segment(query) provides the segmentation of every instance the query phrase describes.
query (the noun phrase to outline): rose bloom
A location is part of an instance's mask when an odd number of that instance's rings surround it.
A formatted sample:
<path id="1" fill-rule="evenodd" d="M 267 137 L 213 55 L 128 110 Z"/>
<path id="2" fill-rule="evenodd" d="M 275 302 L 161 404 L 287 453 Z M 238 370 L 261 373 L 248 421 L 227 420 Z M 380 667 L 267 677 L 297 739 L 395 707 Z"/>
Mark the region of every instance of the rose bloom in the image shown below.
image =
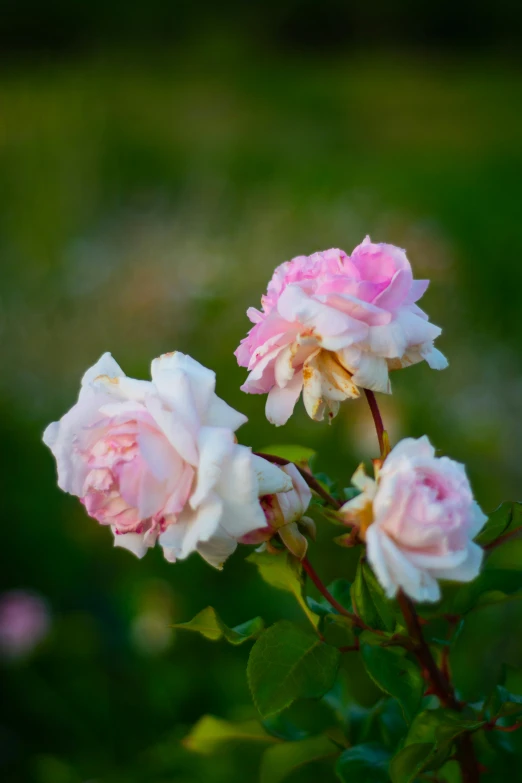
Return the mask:
<path id="1" fill-rule="evenodd" d="M 242 536 L 265 525 L 265 518 L 258 496 L 292 489 L 290 478 L 277 467 L 253 455 L 249 448 L 237 444 L 234 431 L 247 420 L 215 394 L 215 374 L 184 354 L 177 352 L 159 357 L 152 362 L 152 382 L 127 378 L 109 353 L 105 354 L 84 376 L 78 401 L 60 421 L 49 425 L 43 437 L 57 460 L 59 487 L 79 497 L 90 515 L 100 523 L 111 527 L 117 546 L 125 547 L 141 558 L 158 539 L 168 560 L 184 559 L 195 550 L 214 566 L 220 567 Z"/>
<path id="2" fill-rule="evenodd" d="M 331 418 L 337 414 L 341 400 L 359 397 L 359 387 L 387 393 L 391 392 L 388 372 L 425 360 L 434 370 L 447 367 L 447 360 L 432 344 L 442 330 L 429 322 L 428 317 L 416 304 L 428 287 L 428 280 L 413 280 L 411 267 L 404 251 L 392 245 L 372 243 L 367 237 L 349 256 L 337 249 L 297 257 L 277 268 L 262 300 L 262 311 L 252 308 L 246 312 L 254 325 L 235 353 L 239 364 L 248 368 L 249 374 L 242 388 L 246 393 L 267 394 L 266 415 L 273 424 L 282 425 L 288 420 L 302 391 L 306 410 L 313 419 L 322 420 L 327 409 Z"/>
<path id="3" fill-rule="evenodd" d="M 346 522 L 359 526 L 360 536 L 366 539 L 368 559 L 380 583 L 390 598 L 394 597 L 399 589 L 417 601 L 437 601 L 440 597 L 438 578 L 468 583 L 479 574 L 484 551 L 473 540 L 487 519 L 474 499 L 464 466 L 446 457 L 437 458 L 429 439 L 425 436 L 418 439 L 407 438 L 398 443 L 385 460 L 376 481 L 366 476 L 361 466 L 351 481 L 361 490 L 361 494 L 345 504 L 341 510 Z"/>
<path id="4" fill-rule="evenodd" d="M 250 544 L 258 544 L 270 540 L 274 535 L 279 534 L 284 543 L 291 552 L 301 559 L 305 556 L 307 549 L 307 540 L 298 529 L 298 522 L 313 536 L 315 532 L 315 526 L 312 520 L 304 516 L 312 498 L 312 494 L 307 484 L 294 464 L 290 463 L 280 468 L 291 479 L 292 489 L 281 493 L 264 495 L 261 499 L 261 504 L 265 517 L 265 526 L 241 538 L 241 543 Z"/>
<path id="5" fill-rule="evenodd" d="M 26 590 L 11 590 L 0 595 L 0 653 L 4 658 L 15 659 L 28 655 L 48 633 L 50 626 L 50 613 L 46 602 L 42 597 Z"/>

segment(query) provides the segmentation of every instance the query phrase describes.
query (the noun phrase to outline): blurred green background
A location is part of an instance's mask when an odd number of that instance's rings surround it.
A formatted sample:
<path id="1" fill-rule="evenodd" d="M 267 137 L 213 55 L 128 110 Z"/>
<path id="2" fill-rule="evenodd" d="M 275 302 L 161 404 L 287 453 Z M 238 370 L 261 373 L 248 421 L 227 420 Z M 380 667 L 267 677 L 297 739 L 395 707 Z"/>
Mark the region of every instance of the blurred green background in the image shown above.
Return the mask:
<path id="1" fill-rule="evenodd" d="M 212 603 L 231 626 L 260 613 L 268 620 L 300 617 L 290 599 L 262 584 L 241 550 L 220 574 L 196 557 L 168 566 L 158 549 L 139 561 L 112 546 L 110 533 L 86 517 L 78 501 L 57 490 L 53 460 L 40 441 L 42 430 L 75 402 L 81 373 L 108 349 L 129 375 L 146 378 L 152 357 L 179 348 L 218 372 L 218 394 L 250 417 L 239 439 L 258 448 L 276 443 L 303 443 L 318 450 L 318 467 L 346 485 L 359 460 L 376 454 L 375 437 L 364 402 L 346 403 L 332 426 L 311 423 L 300 404 L 287 427 L 277 430 L 264 419 L 264 397 L 245 395 L 238 389 L 245 376 L 232 353 L 248 328 L 245 307 L 257 304 L 274 267 L 292 256 L 334 246 L 349 251 L 365 236 L 406 247 L 417 277 L 433 280 L 423 305 L 444 332 L 438 343 L 451 365 L 440 375 L 421 364 L 393 377 L 394 396 L 380 400 L 392 438 L 427 433 L 438 449 L 467 464 L 478 499 L 486 511 L 519 494 L 519 444 L 522 433 L 522 316 L 522 72 L 519 61 L 521 8 L 507 0 L 488 6 L 431 2 L 418 7 L 405 0 L 356 8 L 342 2 L 197 5 L 164 1 L 80 4 L 8 0 L 2 13 L 0 91 L 0 318 L 2 365 L 0 396 L 3 467 L 2 514 L 6 541 L 0 578 L 2 589 L 26 588 L 44 595 L 52 615 L 51 632 L 31 655 L 1 662 L 5 683 L 0 726 L 0 778 L 11 783 L 233 783 L 257 781 L 259 750 L 233 747 L 214 758 L 193 756 L 179 743 L 191 724 L 206 712 L 229 719 L 254 717 L 245 677 L 247 650 L 210 642 L 169 628 Z M 310 555 L 325 579 L 351 575 L 352 559 L 329 542 L 334 532 L 321 522 L 320 543 Z M 350 656 L 354 696 L 369 705 L 377 695 Z M 321 765 L 294 773 L 293 781 L 335 780 L 330 768 Z M 303 708 L 299 718 L 313 726 L 313 717 Z"/>

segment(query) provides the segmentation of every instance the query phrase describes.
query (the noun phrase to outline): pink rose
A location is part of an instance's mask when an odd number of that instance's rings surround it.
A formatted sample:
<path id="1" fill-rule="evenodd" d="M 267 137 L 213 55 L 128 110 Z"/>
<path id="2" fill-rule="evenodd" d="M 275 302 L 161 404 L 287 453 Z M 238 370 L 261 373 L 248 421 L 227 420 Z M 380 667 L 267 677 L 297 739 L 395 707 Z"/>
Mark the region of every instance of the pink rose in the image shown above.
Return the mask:
<path id="1" fill-rule="evenodd" d="M 44 439 L 57 460 L 59 485 L 63 490 L 79 497 L 90 515 L 113 530 L 116 545 L 125 547 L 141 558 L 158 539 L 168 560 L 183 559 L 196 550 L 211 564 L 219 567 L 235 548 L 238 538 L 262 526 L 265 519 L 257 496 L 267 493 L 291 489 L 291 482 L 281 470 L 253 455 L 250 449 L 237 444 L 234 432 L 247 419 L 215 395 L 215 375 L 188 356 L 177 352 L 164 355 L 152 362 L 152 382 L 127 378 L 110 354 L 105 354 L 84 376 L 78 401 L 63 418 L 46 429 Z"/>
<path id="2" fill-rule="evenodd" d="M 265 525 L 261 528 L 252 532 L 241 538 L 241 543 L 250 544 L 257 544 L 267 541 L 279 532 L 283 537 L 283 541 L 289 535 L 299 540 L 300 546 L 299 557 L 303 546 L 306 553 L 306 539 L 300 535 L 296 524 L 301 521 L 309 531 L 314 523 L 304 516 L 312 498 L 312 494 L 307 484 L 294 464 L 290 463 L 280 468 L 290 479 L 292 488 L 288 491 L 265 495 L 260 498 L 265 517 Z M 287 528 L 283 532 L 282 528 Z"/>
<path id="3" fill-rule="evenodd" d="M 16 659 L 29 654 L 48 633 L 50 626 L 50 614 L 47 604 L 43 598 L 25 590 L 11 590 L 0 595 L 0 653 L 4 658 Z"/>
<path id="4" fill-rule="evenodd" d="M 377 482 L 366 476 L 361 467 L 351 481 L 363 492 L 344 505 L 341 511 L 349 523 L 359 525 L 362 537 L 366 538 L 368 559 L 388 596 L 393 598 L 400 588 L 412 598 L 421 601 L 437 601 L 440 597 L 438 578 L 468 583 L 479 574 L 484 551 L 473 540 L 487 519 L 474 499 L 464 466 L 446 457 L 437 458 L 429 439 L 425 436 L 419 439 L 404 438 L 391 452 L 378 472 Z"/>
<path id="5" fill-rule="evenodd" d="M 250 374 L 242 388 L 247 393 L 267 393 L 266 416 L 273 424 L 282 425 L 288 420 L 302 390 L 306 411 L 314 420 L 322 420 L 327 409 L 331 418 L 337 414 L 341 400 L 360 396 L 359 387 L 390 393 L 389 370 L 404 367 L 425 360 L 433 369 L 442 369 L 448 365 L 446 359 L 432 344 L 442 330 L 429 322 L 428 317 L 415 303 L 426 291 L 428 281 L 414 281 L 410 264 L 404 251 L 392 245 L 373 244 L 368 237 L 353 252 L 351 257 L 336 249 L 295 258 L 277 268 L 262 300 L 262 312 L 251 307 L 247 313 L 254 325 L 235 353 L 239 364 L 248 368 Z"/>

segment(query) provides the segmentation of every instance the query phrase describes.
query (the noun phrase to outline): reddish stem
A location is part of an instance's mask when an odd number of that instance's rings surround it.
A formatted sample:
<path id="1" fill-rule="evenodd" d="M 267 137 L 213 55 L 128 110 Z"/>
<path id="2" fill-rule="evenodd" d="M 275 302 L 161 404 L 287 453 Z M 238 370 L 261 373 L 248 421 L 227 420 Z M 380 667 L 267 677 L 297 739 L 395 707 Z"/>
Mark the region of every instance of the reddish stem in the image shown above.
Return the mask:
<path id="1" fill-rule="evenodd" d="M 509 532 L 502 535 L 482 547 L 486 551 L 490 551 L 494 549 L 498 546 L 502 544 L 506 541 L 517 536 L 519 537 L 522 536 L 522 528 L 518 528 L 514 530 Z"/>
<path id="2" fill-rule="evenodd" d="M 398 602 L 406 622 L 409 633 L 416 644 L 414 652 L 421 667 L 426 674 L 430 682 L 430 692 L 438 697 L 442 705 L 456 711 L 462 711 L 462 706 L 456 698 L 451 684 L 438 667 L 424 638 L 418 616 L 412 602 L 401 590 L 398 595 Z M 470 733 L 464 733 L 457 741 L 457 748 L 456 757 L 460 767 L 463 783 L 480 783 L 480 770 L 476 760 L 472 739 Z"/>
<path id="3" fill-rule="evenodd" d="M 413 651 L 422 669 L 430 683 L 430 692 L 438 697 L 442 705 L 461 712 L 462 706 L 455 697 L 452 685 L 437 665 L 423 636 L 421 623 L 413 603 L 401 590 L 397 597 L 402 612 L 410 635 L 415 644 Z M 480 768 L 476 759 L 472 740 L 470 733 L 465 733 L 458 738 L 456 742 L 457 749 L 456 756 L 460 769 L 463 783 L 480 783 Z M 374 421 L 381 452 L 381 459 L 385 459 L 385 431 L 380 411 L 375 396 L 372 391 L 364 389 Z"/>
<path id="4" fill-rule="evenodd" d="M 362 619 L 342 606 L 331 594 L 323 583 L 306 556 L 301 562 L 305 571 L 318 590 L 338 613 L 346 617 L 352 621 L 354 625 L 366 630 L 372 630 L 375 634 L 382 635 L 381 631 L 373 629 L 366 625 Z"/>
<path id="5" fill-rule="evenodd" d="M 365 394 L 371 411 L 374 422 L 380 449 L 381 458 L 384 458 L 385 445 L 384 440 L 384 425 L 375 395 L 370 389 L 364 389 Z"/>
<path id="6" fill-rule="evenodd" d="M 353 645 L 345 646 L 338 648 L 339 652 L 344 653 L 346 653 L 354 651 L 359 651 L 360 649 L 360 645 L 358 642 Z"/>
<path id="7" fill-rule="evenodd" d="M 513 732 L 517 730 L 521 727 L 522 724 L 519 723 L 509 727 L 497 726 L 495 728 L 496 731 L 507 732 Z"/>

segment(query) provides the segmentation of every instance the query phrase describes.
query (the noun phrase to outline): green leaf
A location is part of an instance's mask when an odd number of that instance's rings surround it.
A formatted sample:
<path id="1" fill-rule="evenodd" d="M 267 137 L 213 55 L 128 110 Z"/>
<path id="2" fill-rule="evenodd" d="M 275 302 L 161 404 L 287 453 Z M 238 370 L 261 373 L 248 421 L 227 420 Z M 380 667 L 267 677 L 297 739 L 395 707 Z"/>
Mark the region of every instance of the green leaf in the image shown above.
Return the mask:
<path id="1" fill-rule="evenodd" d="M 362 649 L 362 656 L 367 672 L 377 686 L 389 695 L 397 699 L 406 720 L 409 724 L 418 711 L 422 698 L 424 687 L 423 679 L 419 668 L 412 662 L 402 655 L 402 651 L 363 644 Z"/>
<path id="2" fill-rule="evenodd" d="M 344 579 L 337 579 L 328 585 L 328 590 L 333 597 L 345 608 L 349 611 L 352 611 L 351 590 L 351 583 Z M 307 602 L 310 608 L 317 614 L 323 616 L 330 614 L 336 614 L 337 610 L 333 608 L 326 598 L 322 597 L 318 599 L 307 597 Z"/>
<path id="3" fill-rule="evenodd" d="M 260 773 L 260 783 L 280 783 L 294 770 L 311 762 L 339 755 L 339 749 L 323 734 L 296 742 L 289 742 L 268 748 L 263 755 Z"/>
<path id="4" fill-rule="evenodd" d="M 366 743 L 354 746 L 343 752 L 338 761 L 336 767 L 337 776 L 344 783 L 355 783 L 360 781 L 366 783 L 389 783 L 388 765 L 389 761 L 389 753 L 380 745 L 376 743 Z"/>
<path id="5" fill-rule="evenodd" d="M 404 746 L 393 759 L 390 766 L 390 772 L 392 783 L 411 783 L 423 769 L 431 769 L 440 767 L 446 760 L 450 754 L 454 741 L 463 733 L 469 731 L 475 731 L 483 725 L 484 721 L 469 720 L 450 710 L 441 708 L 434 710 L 425 710 L 415 716 L 404 742 Z"/>
<path id="6" fill-rule="evenodd" d="M 381 630 L 393 631 L 396 624 L 393 608 L 390 602 L 386 597 L 381 587 L 367 562 L 361 558 L 358 565 L 354 583 L 352 587 L 352 602 L 355 610 L 369 627 Z"/>
<path id="7" fill-rule="evenodd" d="M 318 625 L 319 617 L 312 612 L 303 596 L 303 573 L 301 564 L 289 553 L 285 551 L 275 554 L 264 552 L 254 552 L 246 558 L 247 561 L 256 565 L 262 578 L 270 585 L 278 589 L 289 592 L 294 595 L 299 604 L 314 627 Z"/>
<path id="8" fill-rule="evenodd" d="M 233 723 L 207 714 L 201 718 L 192 728 L 188 735 L 184 738 L 183 743 L 186 748 L 192 751 L 203 754 L 211 754 L 222 745 L 232 741 L 263 743 L 269 744 L 278 742 L 278 740 L 266 733 L 258 721 L 252 720 L 237 723 Z"/>
<path id="9" fill-rule="evenodd" d="M 417 715 L 411 725 L 405 741 L 405 745 L 421 742 L 431 742 L 440 747 L 452 742 L 463 732 L 476 730 L 483 725 L 484 721 L 471 720 L 464 717 L 460 714 L 444 708 L 432 710 L 425 710 Z"/>
<path id="10" fill-rule="evenodd" d="M 291 742 L 300 741 L 310 736 L 310 733 L 300 728 L 288 718 L 287 714 L 283 713 L 262 720 L 262 725 L 269 734 L 282 740 Z"/>
<path id="11" fill-rule="evenodd" d="M 260 453 L 268 454 L 274 456 L 280 457 L 294 463 L 296 463 L 302 467 L 307 467 L 311 460 L 315 456 L 316 452 L 310 448 L 299 445 L 273 445 L 260 449 Z"/>
<path id="12" fill-rule="evenodd" d="M 522 696 L 511 693 L 508 689 L 501 685 L 497 685 L 494 690 L 489 704 L 490 712 L 492 718 L 505 717 L 513 717 L 522 714 Z"/>
<path id="13" fill-rule="evenodd" d="M 341 615 L 335 614 L 329 614 L 323 619 L 322 631 L 324 639 L 326 643 L 335 647 L 344 647 L 353 645 L 355 642 L 355 637 L 353 627 L 353 623 L 347 618 Z"/>
<path id="14" fill-rule="evenodd" d="M 392 698 L 387 698 L 380 701 L 375 707 L 375 711 L 379 721 L 379 741 L 388 749 L 395 750 L 406 734 L 407 726 L 400 706 L 396 700 Z"/>
<path id="15" fill-rule="evenodd" d="M 213 641 L 219 640 L 223 638 L 231 644 L 236 645 L 240 645 L 247 641 L 258 637 L 264 628 L 264 622 L 261 617 L 257 617 L 233 628 L 229 628 L 219 617 L 213 607 L 209 606 L 201 611 L 191 620 L 187 622 L 175 624 L 175 628 L 196 632 Z"/>
<path id="16" fill-rule="evenodd" d="M 513 539 L 507 544 L 499 547 L 486 556 L 482 571 L 478 577 L 472 582 L 463 586 L 456 594 L 454 598 L 451 611 L 457 614 L 464 614 L 476 605 L 484 593 L 496 590 L 510 594 L 522 588 L 522 539 Z"/>
<path id="17" fill-rule="evenodd" d="M 483 602 L 478 604 L 465 616 L 459 632 L 450 650 L 450 664 L 455 686 L 464 700 L 472 702 L 487 699 L 497 684 L 501 683 L 505 665 L 515 668 L 522 668 L 522 635 L 516 632 L 522 625 L 522 591 L 510 596 L 503 596 L 496 593 L 484 595 Z"/>
<path id="18" fill-rule="evenodd" d="M 281 620 L 265 631 L 255 644 L 250 653 L 247 670 L 248 681 L 255 705 L 264 719 L 280 712 L 298 698 L 320 698 L 332 687 L 335 680 L 340 658 L 339 651 L 325 644 L 316 636 L 304 631 L 289 621 Z"/>
<path id="19" fill-rule="evenodd" d="M 395 755 L 390 764 L 390 776 L 392 783 L 411 783 L 415 780 L 417 776 L 425 767 L 433 750 L 433 743 L 415 743 L 404 748 Z"/>
<path id="20" fill-rule="evenodd" d="M 502 535 L 522 527 L 522 503 L 514 501 L 503 502 L 490 516 L 488 520 L 474 541 L 483 546 L 493 542 Z"/>

